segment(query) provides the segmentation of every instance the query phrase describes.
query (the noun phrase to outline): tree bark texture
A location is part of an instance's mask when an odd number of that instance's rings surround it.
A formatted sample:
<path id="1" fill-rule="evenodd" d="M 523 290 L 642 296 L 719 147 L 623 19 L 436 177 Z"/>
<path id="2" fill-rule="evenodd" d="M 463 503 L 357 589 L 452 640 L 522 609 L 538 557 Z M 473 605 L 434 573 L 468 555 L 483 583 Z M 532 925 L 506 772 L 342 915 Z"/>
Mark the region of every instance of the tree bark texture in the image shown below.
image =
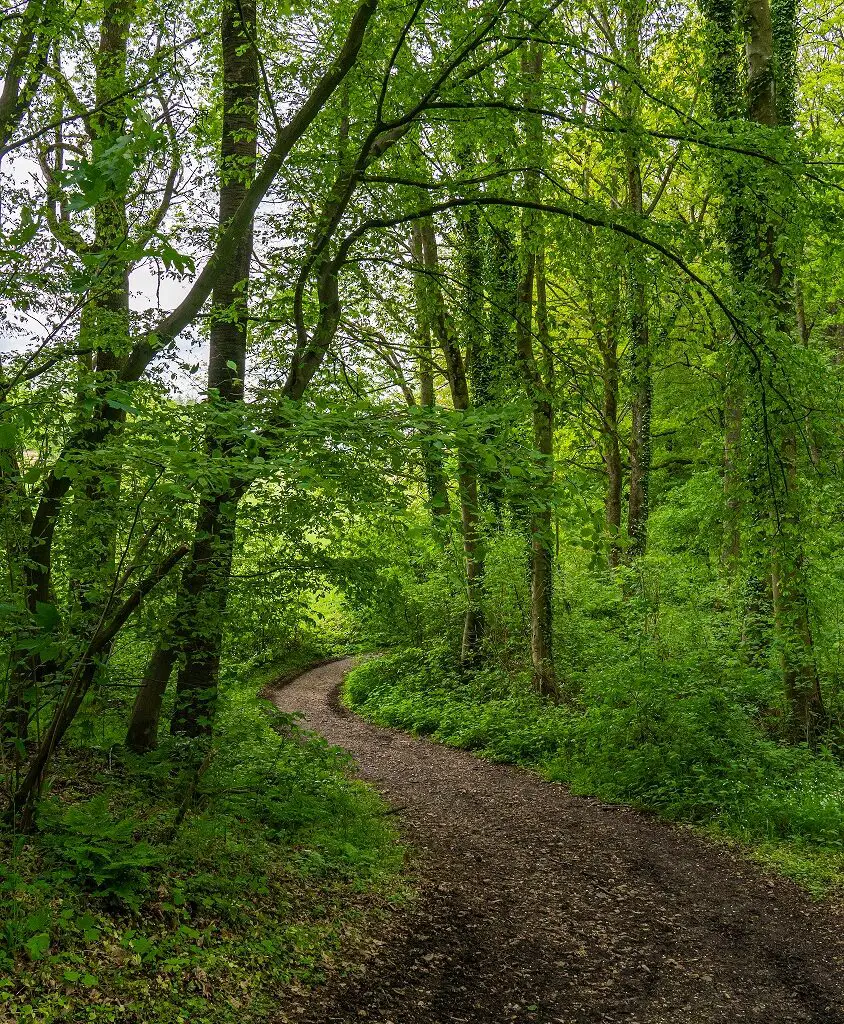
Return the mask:
<path id="1" fill-rule="evenodd" d="M 531 655 L 533 683 L 540 695 L 556 699 L 559 693 L 554 663 L 553 640 L 553 573 L 554 543 L 552 523 L 554 473 L 554 444 L 553 364 L 548 331 L 543 238 L 539 214 L 525 208 L 522 220 L 520 272 L 516 326 L 517 361 L 521 371 L 524 391 L 531 408 L 533 440 L 540 476 L 527 500 L 530 511 L 530 567 Z M 526 124 L 528 170 L 524 187 L 529 200 L 536 202 L 541 198 L 540 168 L 543 154 L 543 134 L 541 118 L 532 116 Z M 543 71 L 541 49 L 535 44 L 523 50 L 522 65 L 526 108 L 539 105 Z M 535 340 L 545 348 L 537 359 Z M 535 319 L 533 314 L 536 289 Z"/>
<path id="2" fill-rule="evenodd" d="M 484 633 L 483 598 L 485 567 L 483 543 L 480 526 L 478 476 L 471 457 L 461 445 L 457 451 L 458 471 L 458 488 L 461 516 L 466 594 L 466 606 L 461 647 L 461 662 L 469 666 L 479 660 Z M 470 397 L 464 359 L 445 305 L 439 285 L 439 258 L 434 224 L 430 218 L 420 220 L 423 257 L 428 283 L 428 305 L 431 310 L 433 332 L 443 353 L 454 410 L 465 412 L 470 408 Z"/>
<path id="3" fill-rule="evenodd" d="M 206 443 L 209 459 L 220 465 L 224 484 L 201 499 L 191 556 L 182 578 L 176 635 L 180 638 L 180 657 L 171 732 L 195 737 L 212 732 L 213 726 L 238 505 L 243 489 L 226 470 L 225 463 L 239 448 L 237 410 L 243 402 L 246 363 L 248 293 L 253 227 L 250 221 L 228 263 L 223 266 L 213 291 L 208 374 L 208 395 L 214 411 Z M 256 41 L 256 9 L 254 0 L 239 0 L 224 7 L 221 26 L 223 78 L 223 117 L 220 159 L 219 228 L 222 233 L 242 204 L 254 175 L 257 157 L 259 69 Z"/>

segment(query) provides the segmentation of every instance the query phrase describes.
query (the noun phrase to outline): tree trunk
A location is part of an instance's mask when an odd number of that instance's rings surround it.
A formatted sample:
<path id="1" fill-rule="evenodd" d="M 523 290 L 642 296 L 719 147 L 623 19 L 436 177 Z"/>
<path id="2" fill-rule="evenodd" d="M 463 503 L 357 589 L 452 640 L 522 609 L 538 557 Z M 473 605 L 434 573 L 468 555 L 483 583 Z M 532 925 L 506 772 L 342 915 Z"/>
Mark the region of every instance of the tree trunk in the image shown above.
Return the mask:
<path id="1" fill-rule="evenodd" d="M 512 368 L 515 357 L 514 326 L 517 308 L 518 272 L 516 247 L 510 222 L 513 212 L 505 209 L 497 212 L 496 223 L 484 222 L 481 226 L 482 249 L 488 254 L 483 271 L 486 284 L 486 317 L 483 341 L 471 355 L 469 373 L 473 403 L 480 407 L 494 403 L 511 384 Z M 502 473 L 497 469 L 484 471 L 479 480 L 481 499 L 484 507 L 490 510 L 496 527 L 502 526 L 505 499 L 502 483 Z"/>
<path id="2" fill-rule="evenodd" d="M 630 456 L 630 487 L 628 511 L 629 556 L 633 558 L 644 555 L 646 551 L 650 500 L 650 485 L 652 454 L 651 422 L 652 416 L 653 391 L 646 290 L 636 271 L 632 269 L 630 324 L 632 389 Z"/>
<path id="3" fill-rule="evenodd" d="M 172 646 L 161 646 L 153 654 L 149 662 L 134 703 L 125 741 L 126 747 L 136 753 L 144 753 L 156 748 L 158 741 L 158 729 L 162 700 L 177 657 L 177 650 Z"/>
<path id="4" fill-rule="evenodd" d="M 727 380 L 724 390 L 724 418 L 725 422 L 724 437 L 723 486 L 724 498 L 724 527 L 722 547 L 722 562 L 732 576 L 736 573 L 741 553 L 741 531 L 740 527 L 742 507 L 739 459 L 742 436 L 742 400 L 735 381 Z"/>
<path id="5" fill-rule="evenodd" d="M 193 736 L 211 734 L 215 717 L 219 670 L 236 526 L 237 506 L 244 487 L 234 480 L 201 500 L 191 557 L 182 579 L 176 634 L 183 659 L 179 669 L 171 727 L 172 733 Z M 224 7 L 221 26 L 223 77 L 223 117 L 220 159 L 219 227 L 222 231 L 241 204 L 254 174 L 257 156 L 259 69 L 256 45 L 256 8 L 254 0 L 239 0 Z M 212 426 L 206 439 L 209 459 L 225 467 L 225 463 L 241 444 L 236 412 L 243 402 L 246 362 L 248 294 L 254 225 L 249 224 L 229 264 L 225 267 L 213 291 L 208 374 L 208 400 L 216 406 L 219 427 Z"/>
<path id="6" fill-rule="evenodd" d="M 616 568 L 620 562 L 620 548 L 618 543 L 621 527 L 623 472 L 619 439 L 618 407 L 619 381 L 618 341 L 614 325 L 610 322 L 598 336 L 602 360 L 602 425 L 603 455 L 607 478 L 605 498 L 605 520 L 609 541 L 608 560 L 610 568 Z"/>
<path id="7" fill-rule="evenodd" d="M 125 420 L 125 411 L 111 407 L 105 399 L 128 343 L 130 328 L 128 263 L 120 253 L 128 235 L 128 185 L 114 186 L 94 206 L 94 240 L 87 254 L 100 257 L 101 266 L 90 287 L 80 322 L 79 347 L 87 356 L 88 375 L 93 392 L 95 415 L 80 410 L 78 419 L 92 441 Z M 102 466 L 89 463 L 74 484 L 74 516 L 82 525 L 83 546 L 73 546 L 68 553 L 71 597 L 76 599 L 74 631 L 83 636 L 94 630 L 109 597 L 113 576 L 120 479 L 120 461 Z M 106 149 L 124 134 L 127 114 L 126 82 L 129 26 L 135 10 L 135 0 L 107 0 L 103 8 L 96 61 L 95 110 L 88 122 L 92 145 Z M 51 481 L 31 525 L 25 557 L 24 585 L 26 606 L 34 616 L 39 604 L 51 604 L 52 542 L 61 502 L 69 482 Z M 4 750 L 14 749 L 16 758 L 27 738 L 41 680 L 54 668 L 29 651 L 13 655 L 7 699 L 0 731 Z M 80 454 L 89 456 L 92 444 L 84 445 Z"/>
<path id="8" fill-rule="evenodd" d="M 748 619 L 762 614 L 762 598 L 766 590 L 761 578 L 764 555 L 771 573 L 774 614 L 782 666 L 783 684 L 792 735 L 813 742 L 825 718 L 814 654 L 803 565 L 794 411 L 774 401 L 762 408 L 761 395 L 770 395 L 767 376 L 773 371 L 766 348 L 754 349 L 755 359 L 744 358 L 745 369 L 742 441 L 746 454 L 747 490 L 752 529 L 749 534 L 750 592 Z M 739 23 L 744 31 L 747 106 L 744 119 L 768 129 L 793 127 L 797 26 L 795 5 L 779 5 L 775 20 L 768 0 L 746 0 L 741 12 L 728 3 L 705 0 L 710 49 L 710 85 L 716 117 L 726 122 L 741 115 L 741 96 L 735 46 Z M 773 336 L 783 342 L 796 334 L 791 285 L 793 276 L 783 223 L 789 218 L 789 199 L 771 192 L 765 169 L 752 163 L 739 174 L 730 160 L 722 171 L 725 206 L 724 230 L 734 275 L 762 307 L 747 313 L 771 327 Z M 782 474 L 769 471 L 768 445 L 773 445 Z"/>
<path id="9" fill-rule="evenodd" d="M 780 507 L 774 535 L 772 569 L 774 612 L 780 651 L 785 695 L 789 710 L 791 735 L 814 744 L 826 718 L 813 647 L 802 550 L 802 532 L 797 457 L 795 413 L 789 408 L 778 409 L 775 438 L 784 479 L 783 493 L 771 496 Z M 774 25 L 769 0 L 747 0 L 745 30 L 749 119 L 769 128 L 793 128 L 794 56 L 796 33 L 796 7 L 787 7 L 785 19 Z M 772 308 L 772 317 L 783 338 L 795 338 L 794 311 L 790 283 L 794 279 L 776 227 L 762 215 L 757 233 L 757 250 L 766 279 L 763 283 Z"/>
<path id="10" fill-rule="evenodd" d="M 66 666 L 69 677 L 61 698 L 54 710 L 51 720 L 27 766 L 27 771 L 11 798 L 8 809 L 8 816 L 23 832 L 32 827 L 35 804 L 51 759 L 79 710 L 95 677 L 99 661 L 110 649 L 116 635 L 145 598 L 172 570 L 188 551 L 185 547 L 179 547 L 158 565 L 153 573 L 137 585 L 133 593 L 114 611 L 108 621 L 102 623 L 89 642 L 85 651 L 72 666 Z"/>
<path id="11" fill-rule="evenodd" d="M 524 209 L 522 222 L 521 259 L 516 326 L 516 351 L 526 396 L 531 406 L 534 448 L 542 475 L 528 498 L 530 521 L 531 662 L 534 686 L 541 695 L 555 700 L 559 695 L 553 656 L 553 572 L 554 542 L 552 524 L 554 465 L 553 435 L 554 431 L 553 370 L 547 319 L 544 254 L 541 224 L 535 211 Z M 526 175 L 526 197 L 533 202 L 539 201 L 541 192 L 539 170 L 544 155 L 541 118 L 529 117 L 526 129 L 530 169 Z M 535 44 L 523 51 L 522 72 L 525 83 L 525 107 L 541 106 L 542 50 Z M 532 317 L 534 288 L 536 292 L 536 333 L 543 350 L 539 359 L 535 353 Z"/>
<path id="12" fill-rule="evenodd" d="M 826 716 L 815 658 L 799 530 L 801 529 L 797 489 L 797 444 L 796 431 L 793 423 L 781 441 L 780 449 L 789 488 L 774 546 L 772 573 L 773 604 L 779 644 L 784 690 L 790 713 L 789 728 L 791 738 L 798 742 L 805 742 L 814 747 L 825 724 Z"/>
<path id="13" fill-rule="evenodd" d="M 172 734 L 194 737 L 212 734 L 216 713 L 219 670 L 225 626 L 225 616 L 235 535 L 237 505 L 242 492 L 233 491 L 225 494 L 217 493 L 203 500 L 197 520 L 195 541 L 182 579 L 174 633 L 179 639 L 179 651 L 182 661 L 178 673 L 174 706 L 170 726 Z"/>
<path id="14" fill-rule="evenodd" d="M 419 385 L 419 404 L 422 409 L 433 411 L 436 407 L 432 339 L 432 311 L 429 299 L 429 288 L 424 277 L 424 273 L 420 271 L 414 275 L 414 290 L 416 309 L 417 360 Z M 423 436 L 421 449 L 429 506 L 435 525 L 450 513 L 450 505 L 446 479 L 440 452 Z M 417 220 L 412 227 L 412 248 L 414 261 L 421 269 L 424 265 L 424 257 L 421 225 Z"/>
<path id="15" fill-rule="evenodd" d="M 554 430 L 555 420 L 552 390 L 553 366 L 547 316 L 544 248 L 540 246 L 535 263 L 537 337 L 543 349 L 543 358 L 537 361 L 537 367 L 545 385 L 545 393 L 541 400 L 536 402 L 533 413 L 534 443 L 545 474 L 542 490 L 544 499 L 532 518 L 531 531 L 532 562 L 531 567 L 531 651 L 535 686 L 541 695 L 556 700 L 559 696 L 553 650 L 553 607 L 554 535 L 552 519 L 554 474 Z M 544 364 L 544 372 L 538 368 Z"/>
<path id="16" fill-rule="evenodd" d="M 480 529 L 478 479 L 474 463 L 463 445 L 458 446 L 458 485 L 463 543 L 466 592 L 467 599 L 461 648 L 461 662 L 469 666 L 479 660 L 484 633 L 483 608 L 483 588 L 485 573 L 484 552 Z M 470 408 L 469 392 L 464 360 L 445 307 L 438 281 L 440 271 L 436 237 L 433 222 L 427 218 L 420 221 L 424 265 L 427 273 L 428 295 L 428 306 L 432 311 L 433 332 L 443 352 L 454 410 L 465 412 Z"/>
<path id="17" fill-rule="evenodd" d="M 644 555 L 647 546 L 652 452 L 651 427 L 653 392 L 647 282 L 643 269 L 636 264 L 637 253 L 629 248 L 627 270 L 632 394 L 631 408 L 630 469 L 630 487 L 628 511 L 629 558 Z M 633 215 L 640 218 L 644 216 L 641 156 L 635 141 L 641 95 L 638 82 L 632 81 L 622 89 L 622 112 L 631 129 L 625 144 L 625 160 L 628 208 Z M 632 4 L 625 12 L 624 35 L 625 62 L 637 72 L 641 69 L 641 37 L 644 5 Z"/>

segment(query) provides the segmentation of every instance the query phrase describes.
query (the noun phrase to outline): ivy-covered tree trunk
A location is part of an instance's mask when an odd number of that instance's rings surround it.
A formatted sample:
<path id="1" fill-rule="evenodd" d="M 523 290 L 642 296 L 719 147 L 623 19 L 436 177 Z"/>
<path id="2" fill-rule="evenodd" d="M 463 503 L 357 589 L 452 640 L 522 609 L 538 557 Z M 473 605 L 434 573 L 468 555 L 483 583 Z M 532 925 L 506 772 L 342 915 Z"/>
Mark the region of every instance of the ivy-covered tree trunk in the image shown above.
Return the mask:
<path id="1" fill-rule="evenodd" d="M 799 411 L 783 403 L 778 394 L 772 431 L 782 472 L 772 480 L 775 523 L 773 534 L 772 585 L 775 621 L 792 737 L 814 744 L 826 718 L 814 652 L 805 574 L 797 453 L 797 425 L 800 419 Z M 793 127 L 794 86 L 797 24 L 796 3 L 779 5 L 775 25 L 769 0 L 747 0 L 745 34 L 749 119 L 769 129 Z M 756 245 L 773 326 L 785 347 L 798 344 L 793 291 L 794 269 L 787 264 L 788 251 L 783 244 L 787 214 L 786 199 L 781 205 L 779 225 L 766 213 L 767 205 L 761 206 L 757 221 Z"/>
<path id="2" fill-rule="evenodd" d="M 533 685 L 541 695 L 554 699 L 559 695 L 553 657 L 553 571 L 554 545 L 552 523 L 554 473 L 554 436 L 553 369 L 547 320 L 544 249 L 541 224 L 536 210 L 525 208 L 522 219 L 521 252 L 516 329 L 516 350 L 525 394 L 530 404 L 534 448 L 538 463 L 538 475 L 525 499 L 530 512 L 530 571 L 531 653 Z M 525 183 L 526 198 L 534 204 L 541 199 L 540 167 L 543 159 L 543 136 L 541 118 L 531 115 L 526 124 L 528 170 Z M 526 108 L 541 106 L 542 68 L 542 50 L 534 44 L 523 52 L 522 65 Z M 537 358 L 535 340 L 544 349 Z M 536 294 L 536 314 L 533 318 L 535 290 Z"/>
<path id="3" fill-rule="evenodd" d="M 4 147 L 13 136 L 37 91 L 46 67 L 48 52 L 57 32 L 52 23 L 59 11 L 59 5 L 49 0 L 28 0 L 22 12 L 17 11 L 17 33 L 12 43 L 3 75 L 3 86 L 0 92 L 0 148 Z M 11 13 L 6 16 L 11 21 Z"/>
<path id="4" fill-rule="evenodd" d="M 179 665 L 171 731 L 193 737 L 211 732 L 213 725 L 238 503 L 245 487 L 226 464 L 239 446 L 238 410 L 244 399 L 249 271 L 252 249 L 252 226 L 248 226 L 213 290 L 208 373 L 209 426 L 206 441 L 207 456 L 216 476 L 214 489 L 201 497 L 192 549 L 182 576 L 174 619 L 167 639 L 153 652 L 136 698 L 127 733 L 127 744 L 137 750 L 148 749 L 155 743 L 161 701 L 173 664 Z M 252 180 L 256 161 L 259 71 L 255 46 L 256 12 L 253 0 L 225 6 L 221 23 L 223 74 L 223 115 L 220 157 L 219 227 L 223 230 L 241 203 Z"/>
<path id="5" fill-rule="evenodd" d="M 86 255 L 99 258 L 101 264 L 81 317 L 79 398 L 81 422 L 89 417 L 86 407 L 93 400 L 94 413 L 111 421 L 111 446 L 87 453 L 80 478 L 74 484 L 71 514 L 75 536 L 85 537 L 85 543 L 69 553 L 70 616 L 76 618 L 75 632 L 90 635 L 108 602 L 116 570 L 115 557 L 123 465 L 119 450 L 121 431 L 126 418 L 119 392 L 115 393 L 116 378 L 128 351 L 130 334 L 129 263 L 124 255 L 130 234 L 128 212 L 129 194 L 127 174 L 125 181 L 120 179 L 94 207 L 94 243 Z M 111 0 L 104 6 L 97 66 L 96 94 L 97 113 L 89 120 L 93 153 L 102 153 L 117 145 L 128 129 L 129 104 L 126 97 L 129 30 L 136 10 L 135 0 Z"/>
<path id="6" fill-rule="evenodd" d="M 92 440 L 120 425 L 126 418 L 119 399 L 108 400 L 127 347 L 130 331 L 129 292 L 129 266 L 125 251 L 128 233 L 127 201 L 128 185 L 119 179 L 93 206 L 94 242 L 88 243 L 66 223 L 56 228 L 55 235 L 79 258 L 99 263 L 81 314 L 79 336 L 79 429 Z M 84 442 L 75 457 L 79 471 L 74 484 L 73 516 L 85 541 L 69 550 L 72 630 L 82 638 L 94 631 L 111 597 L 121 471 L 119 460 Z M 108 151 L 125 134 L 128 109 L 126 91 L 128 34 L 135 7 L 134 0 L 109 0 L 103 7 L 94 87 L 96 106 L 86 124 L 95 156 Z M 20 547 L 24 603 L 30 615 L 36 620 L 41 606 L 52 605 L 52 541 L 66 484 L 59 481 L 55 487 L 56 499 L 47 491 L 34 518 L 27 516 L 30 537 Z M 24 650 L 13 653 L 6 703 L 0 723 L 0 741 L 4 750 L 17 759 L 29 734 L 29 725 L 37 706 L 39 688 L 47 676 L 56 675 L 61 682 L 61 667 L 45 662 L 37 651 Z"/>
<path id="7" fill-rule="evenodd" d="M 751 165 L 739 175 L 730 161 L 723 161 L 724 227 L 734 276 L 745 286 L 745 317 L 762 326 L 765 344 L 751 337 L 733 339 L 735 352 L 728 365 L 744 368 L 741 444 L 747 499 L 745 518 L 751 520 L 747 535 L 748 595 L 746 612 L 749 659 L 763 665 L 767 647 L 762 621 L 766 616 L 766 574 L 771 581 L 774 616 L 791 737 L 814 743 L 825 717 L 814 651 L 804 566 L 796 434 L 799 412 L 782 400 L 783 386 L 770 387 L 783 365 L 788 374 L 788 350 L 798 343 L 793 294 L 793 247 L 788 240 L 789 198 L 778 177 L 774 188 L 764 166 Z M 705 0 L 703 8 L 708 24 L 711 98 L 715 115 L 723 123 L 741 119 L 759 126 L 761 147 L 768 145 L 775 129 L 793 130 L 797 25 L 796 4 L 787 1 L 773 12 L 769 0 L 747 0 L 739 10 L 731 0 Z M 744 36 L 746 106 L 742 112 L 736 46 L 740 25 Z"/>

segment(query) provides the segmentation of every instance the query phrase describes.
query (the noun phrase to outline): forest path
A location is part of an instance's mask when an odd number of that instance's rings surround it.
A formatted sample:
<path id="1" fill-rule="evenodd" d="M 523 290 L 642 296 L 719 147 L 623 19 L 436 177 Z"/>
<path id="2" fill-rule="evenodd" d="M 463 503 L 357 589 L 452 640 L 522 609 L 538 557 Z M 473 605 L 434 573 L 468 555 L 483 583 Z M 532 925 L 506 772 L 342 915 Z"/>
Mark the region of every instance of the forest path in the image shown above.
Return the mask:
<path id="1" fill-rule="evenodd" d="M 373 955 L 362 978 L 331 982 L 284 1018 L 321 1024 L 368 1021 L 377 1024 L 582 1024 L 596 1022 L 663 1024 L 844 1022 L 844 916 L 835 907 L 815 903 L 788 881 L 769 878 L 757 867 L 682 830 L 625 808 L 579 797 L 526 771 L 481 760 L 471 754 L 366 723 L 337 705 L 337 688 L 353 663 L 351 658 L 314 669 L 273 694 L 282 711 L 303 711 L 307 725 L 355 756 L 361 777 L 374 785 L 394 808 L 402 837 L 420 858 L 422 897 Z"/>

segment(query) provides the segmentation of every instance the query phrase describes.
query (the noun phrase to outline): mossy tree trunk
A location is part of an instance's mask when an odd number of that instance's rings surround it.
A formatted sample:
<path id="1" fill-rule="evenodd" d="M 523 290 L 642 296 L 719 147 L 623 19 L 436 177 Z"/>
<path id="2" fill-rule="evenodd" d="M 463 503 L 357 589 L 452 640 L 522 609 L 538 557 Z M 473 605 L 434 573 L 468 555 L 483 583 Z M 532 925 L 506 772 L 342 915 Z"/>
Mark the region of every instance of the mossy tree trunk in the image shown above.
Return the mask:
<path id="1" fill-rule="evenodd" d="M 552 525 L 554 479 L 554 428 L 553 359 L 550 346 L 546 292 L 544 243 L 540 216 L 534 209 L 525 208 L 523 212 L 520 251 L 520 267 L 516 324 L 516 350 L 524 391 L 530 405 L 534 449 L 538 464 L 538 476 L 532 483 L 532 493 L 525 498 L 529 509 L 531 654 L 533 685 L 541 695 L 557 700 L 559 691 L 554 662 L 553 639 L 553 581 L 554 541 Z M 526 153 L 528 168 L 525 177 L 525 194 L 528 201 L 535 204 L 541 200 L 541 168 L 544 156 L 543 122 L 539 116 L 528 116 L 526 124 Z M 540 107 L 543 77 L 542 52 L 537 43 L 523 49 L 521 68 L 526 109 Z"/>

